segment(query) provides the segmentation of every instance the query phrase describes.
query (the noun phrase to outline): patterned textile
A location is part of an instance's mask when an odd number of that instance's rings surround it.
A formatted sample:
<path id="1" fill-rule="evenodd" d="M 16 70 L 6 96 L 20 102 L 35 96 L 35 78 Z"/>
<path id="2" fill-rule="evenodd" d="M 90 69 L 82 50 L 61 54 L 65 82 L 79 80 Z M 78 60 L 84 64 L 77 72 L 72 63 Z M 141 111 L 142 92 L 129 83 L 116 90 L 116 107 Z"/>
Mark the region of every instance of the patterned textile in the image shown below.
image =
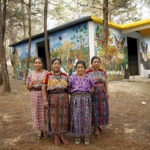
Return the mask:
<path id="1" fill-rule="evenodd" d="M 31 90 L 31 94 L 32 108 L 32 116 L 33 128 L 37 130 L 40 130 L 44 129 L 44 106 L 42 98 L 42 92 L 40 91 L 35 91 Z M 41 85 L 43 79 L 46 75 L 47 71 L 44 71 L 39 74 L 38 74 L 34 71 L 30 72 L 29 72 L 26 82 L 27 83 L 29 84 L 30 88 L 35 87 L 35 88 L 40 87 L 41 87 L 42 83 Z"/>
<path id="2" fill-rule="evenodd" d="M 29 87 L 31 88 L 33 87 L 37 88 L 35 87 L 41 87 L 42 86 L 42 82 L 44 78 L 45 78 L 47 73 L 49 72 L 44 70 L 40 73 L 38 73 L 34 71 L 29 72 L 26 80 L 26 83 L 29 83 Z"/>
<path id="3" fill-rule="evenodd" d="M 71 92 L 70 109 L 70 126 L 71 132 L 76 133 L 77 136 L 86 135 L 90 135 L 91 133 L 91 122 L 92 110 L 91 101 L 91 97 L 89 93 L 90 92 L 92 87 L 94 87 L 94 83 L 86 74 L 84 77 L 80 78 L 76 75 L 72 75 L 69 79 L 69 87 L 71 87 Z"/>
<path id="4" fill-rule="evenodd" d="M 44 104 L 42 98 L 42 92 L 40 91 L 31 91 L 31 95 L 32 107 L 32 118 L 33 128 L 37 130 L 41 130 L 44 129 Z"/>
<path id="5" fill-rule="evenodd" d="M 68 78 L 66 74 L 64 73 L 62 73 L 58 76 L 57 76 L 52 73 L 48 73 L 43 81 L 43 84 L 47 84 L 47 90 L 63 89 L 67 89 L 68 83 Z"/>
<path id="6" fill-rule="evenodd" d="M 68 94 L 66 93 L 62 93 L 58 94 L 48 94 L 48 100 L 49 104 L 48 111 L 48 121 L 49 131 L 50 131 L 55 134 L 56 133 L 63 133 L 68 132 L 69 124 L 69 103 Z M 66 74 L 64 73 L 62 73 L 58 76 L 54 75 L 54 73 L 51 73 L 47 74 L 45 79 L 43 80 L 43 84 L 46 84 L 47 86 L 47 91 L 62 90 L 67 90 L 68 84 L 68 78 Z"/>
<path id="7" fill-rule="evenodd" d="M 108 100 L 106 99 L 105 92 L 105 87 L 96 87 L 94 91 L 94 94 L 92 96 L 92 111 L 93 109 L 92 114 L 92 124 L 96 126 L 98 126 L 107 125 L 109 121 L 109 111 Z"/>
<path id="8" fill-rule="evenodd" d="M 89 93 L 81 92 L 77 93 L 73 93 L 75 94 L 71 95 L 70 104 L 70 128 L 71 132 L 76 134 L 79 137 L 83 135 L 90 135 L 91 133 L 91 124 L 92 110 L 91 101 L 91 97 Z"/>
<path id="9" fill-rule="evenodd" d="M 69 78 L 69 87 L 71 87 L 71 93 L 78 91 L 89 92 L 91 92 L 91 87 L 94 87 L 94 83 L 93 80 L 91 80 L 86 74 L 85 76 L 81 78 L 77 76 L 77 74 L 73 75 Z"/>
<path id="10" fill-rule="evenodd" d="M 95 81 L 95 88 L 94 92 L 92 96 L 92 124 L 96 126 L 98 126 L 107 125 L 109 121 L 109 110 L 108 99 L 106 97 L 106 93 L 105 82 L 107 79 L 107 78 L 106 74 L 104 70 L 100 69 L 98 71 L 94 71 L 91 69 L 90 68 L 87 72 L 88 76 L 93 80 Z"/>
<path id="11" fill-rule="evenodd" d="M 49 94 L 48 97 L 49 104 L 48 111 L 48 125 L 49 131 L 51 131 L 53 133 L 63 133 L 68 132 L 69 126 L 69 103 L 68 94 L 66 93 L 62 93 L 60 94 Z"/>
<path id="12" fill-rule="evenodd" d="M 88 74 L 88 78 L 89 77 L 96 83 L 94 84 L 101 83 L 106 83 L 104 82 L 108 79 L 107 78 L 106 74 L 104 70 L 100 69 L 97 71 L 95 71 L 91 69 L 89 69 L 86 73 Z"/>

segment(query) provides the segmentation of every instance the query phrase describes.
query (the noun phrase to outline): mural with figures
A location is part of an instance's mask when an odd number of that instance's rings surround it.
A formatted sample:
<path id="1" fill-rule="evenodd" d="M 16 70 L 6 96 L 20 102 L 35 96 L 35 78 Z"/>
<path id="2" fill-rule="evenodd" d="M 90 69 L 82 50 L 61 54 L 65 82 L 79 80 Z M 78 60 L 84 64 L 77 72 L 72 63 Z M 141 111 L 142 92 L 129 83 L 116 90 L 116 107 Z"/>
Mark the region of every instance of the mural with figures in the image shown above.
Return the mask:
<path id="1" fill-rule="evenodd" d="M 143 41 L 142 39 L 140 43 L 141 49 L 141 63 L 142 63 L 145 70 L 150 70 L 150 39 L 143 39 Z"/>
<path id="2" fill-rule="evenodd" d="M 61 58 L 62 62 L 62 70 L 70 74 L 73 74 L 71 73 L 75 72 L 75 65 L 77 61 L 81 59 L 85 61 L 88 68 L 89 66 L 89 54 L 88 35 L 88 24 L 86 23 L 81 25 L 80 25 L 58 32 L 54 34 L 49 37 L 50 41 L 50 47 L 51 55 L 51 59 L 56 58 Z"/>
<path id="3" fill-rule="evenodd" d="M 120 31 L 119 31 L 115 29 L 109 28 L 109 34 L 107 51 L 104 51 L 102 47 L 102 25 L 96 24 L 95 22 L 94 27 L 95 34 L 94 37 L 95 55 L 99 56 L 101 59 L 101 68 L 105 69 L 104 68 L 104 66 L 107 66 L 107 70 L 106 71 L 108 76 L 108 80 L 119 80 L 124 79 L 125 73 L 126 73 L 126 69 L 128 69 L 128 58 L 127 41 L 127 37 L 121 34 Z M 105 56 L 106 58 L 107 61 L 105 61 Z"/>

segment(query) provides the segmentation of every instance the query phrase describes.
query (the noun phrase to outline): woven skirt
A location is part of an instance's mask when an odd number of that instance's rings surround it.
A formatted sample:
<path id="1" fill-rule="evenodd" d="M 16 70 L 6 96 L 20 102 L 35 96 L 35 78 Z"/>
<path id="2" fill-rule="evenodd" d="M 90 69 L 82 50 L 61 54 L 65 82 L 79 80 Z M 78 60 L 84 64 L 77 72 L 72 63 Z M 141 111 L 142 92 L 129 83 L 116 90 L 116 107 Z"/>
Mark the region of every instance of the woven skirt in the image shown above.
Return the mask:
<path id="1" fill-rule="evenodd" d="M 91 122 L 92 110 L 91 101 L 91 97 L 89 93 L 84 93 L 80 92 L 82 93 L 76 93 L 72 95 L 71 94 L 70 107 L 70 128 L 71 132 L 76 134 L 78 137 L 84 135 L 90 135 L 91 133 Z"/>
<path id="2" fill-rule="evenodd" d="M 45 124 L 44 121 L 44 104 L 42 98 L 42 92 L 40 91 L 31 91 L 31 95 L 32 107 L 32 118 L 33 128 L 36 130 L 40 130 L 44 129 Z"/>
<path id="3" fill-rule="evenodd" d="M 93 126 L 102 127 L 103 125 L 107 125 L 109 121 L 109 110 L 108 99 L 106 98 L 106 94 L 105 87 L 96 87 L 92 96 L 92 124 Z"/>
<path id="4" fill-rule="evenodd" d="M 48 127 L 49 131 L 55 134 L 58 133 L 63 133 L 68 132 L 69 124 L 69 101 L 68 94 L 66 93 L 61 93 L 59 94 L 48 94 L 48 100 L 49 104 L 48 109 Z"/>

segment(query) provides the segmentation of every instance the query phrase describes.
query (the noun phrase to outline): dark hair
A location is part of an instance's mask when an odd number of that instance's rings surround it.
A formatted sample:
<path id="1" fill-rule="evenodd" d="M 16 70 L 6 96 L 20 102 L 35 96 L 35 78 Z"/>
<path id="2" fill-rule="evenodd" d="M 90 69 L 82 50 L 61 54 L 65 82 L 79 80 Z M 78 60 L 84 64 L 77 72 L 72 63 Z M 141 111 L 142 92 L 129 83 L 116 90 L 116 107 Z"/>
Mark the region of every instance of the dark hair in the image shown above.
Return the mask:
<path id="1" fill-rule="evenodd" d="M 43 58 L 39 57 L 37 57 L 34 59 L 34 63 L 37 59 L 41 60 L 43 66 L 44 66 L 44 62 Z"/>
<path id="2" fill-rule="evenodd" d="M 61 59 L 57 58 L 56 58 L 52 60 L 52 65 L 57 59 L 61 65 Z"/>
<path id="3" fill-rule="evenodd" d="M 98 58 L 99 62 L 101 62 L 100 58 L 97 56 L 93 56 L 91 60 L 91 65 L 96 58 L 97 60 Z"/>
<path id="4" fill-rule="evenodd" d="M 77 62 L 75 68 L 77 68 L 77 65 L 82 64 L 86 70 L 86 66 L 84 61 L 80 60 L 78 61 Z"/>

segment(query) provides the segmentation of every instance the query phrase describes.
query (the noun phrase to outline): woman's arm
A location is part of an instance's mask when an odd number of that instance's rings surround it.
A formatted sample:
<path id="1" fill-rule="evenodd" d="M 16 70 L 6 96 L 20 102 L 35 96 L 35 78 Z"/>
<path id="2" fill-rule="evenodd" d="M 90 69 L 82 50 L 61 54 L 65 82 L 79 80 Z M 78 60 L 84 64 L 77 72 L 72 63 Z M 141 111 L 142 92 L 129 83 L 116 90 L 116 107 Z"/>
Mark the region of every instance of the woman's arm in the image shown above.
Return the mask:
<path id="1" fill-rule="evenodd" d="M 31 88 L 29 86 L 29 82 L 28 84 L 27 82 L 26 87 L 30 92 L 31 90 Z"/>
<path id="2" fill-rule="evenodd" d="M 91 96 L 94 92 L 94 87 L 92 87 L 91 90 L 90 94 Z"/>
<path id="3" fill-rule="evenodd" d="M 47 85 L 46 84 L 42 84 L 42 94 L 44 102 L 44 108 L 48 108 L 48 104 L 47 91 L 46 89 Z"/>
<path id="4" fill-rule="evenodd" d="M 71 87 L 68 86 L 67 91 L 70 95 L 71 92 Z"/>
<path id="5" fill-rule="evenodd" d="M 107 99 L 108 97 L 108 82 L 106 80 L 105 82 L 106 94 Z"/>

